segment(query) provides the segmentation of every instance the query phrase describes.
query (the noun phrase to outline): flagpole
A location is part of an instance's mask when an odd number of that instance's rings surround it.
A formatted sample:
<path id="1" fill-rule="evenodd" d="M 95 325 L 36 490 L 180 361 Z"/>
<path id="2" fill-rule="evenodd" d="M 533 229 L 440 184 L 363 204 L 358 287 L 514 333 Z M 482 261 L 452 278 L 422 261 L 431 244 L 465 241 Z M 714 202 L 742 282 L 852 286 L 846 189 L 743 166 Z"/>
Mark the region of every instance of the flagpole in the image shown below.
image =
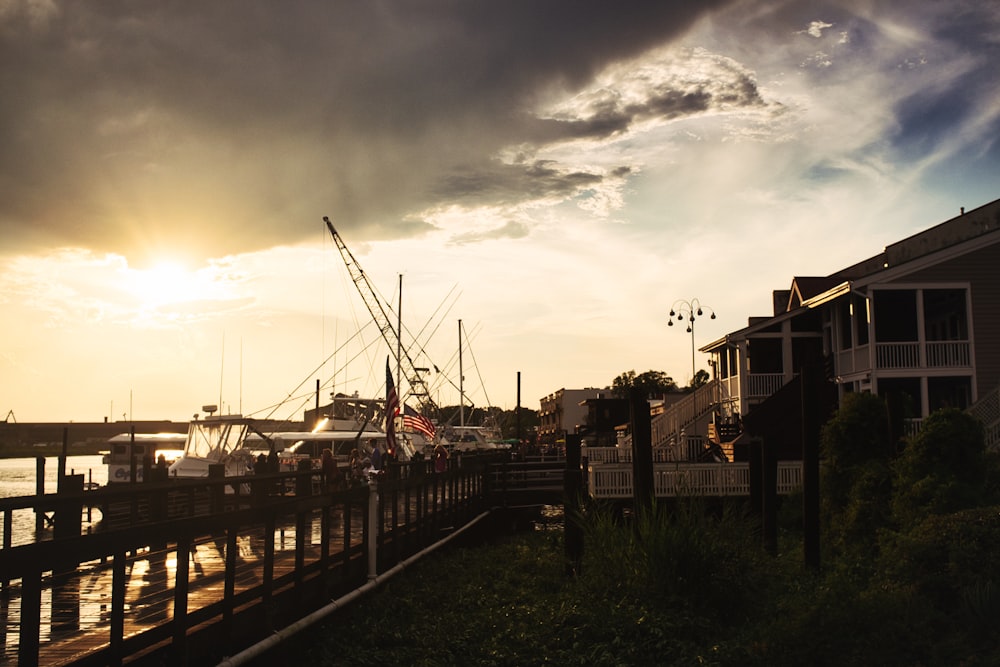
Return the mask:
<path id="1" fill-rule="evenodd" d="M 403 276 L 399 273 L 399 304 L 397 316 L 397 352 L 396 356 L 397 362 L 396 381 L 397 393 L 400 398 L 400 402 L 402 402 L 401 379 L 401 365 L 400 361 L 401 357 L 402 317 L 402 288 Z"/>
<path id="2" fill-rule="evenodd" d="M 464 376 L 462 362 L 462 320 L 458 319 L 458 348 L 459 370 L 460 407 L 460 426 L 464 428 Z"/>

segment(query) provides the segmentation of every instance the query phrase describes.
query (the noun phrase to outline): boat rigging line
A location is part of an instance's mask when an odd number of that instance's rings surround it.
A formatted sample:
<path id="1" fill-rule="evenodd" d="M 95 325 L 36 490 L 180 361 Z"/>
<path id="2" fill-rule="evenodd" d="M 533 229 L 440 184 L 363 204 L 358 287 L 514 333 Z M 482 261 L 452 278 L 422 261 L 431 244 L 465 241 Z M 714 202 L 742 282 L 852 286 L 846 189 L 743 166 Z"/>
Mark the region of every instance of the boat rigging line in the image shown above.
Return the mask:
<path id="1" fill-rule="evenodd" d="M 393 326 L 383 298 L 380 298 L 367 276 L 326 215 L 323 219 L 343 259 L 351 277 L 382 336 L 392 353 L 395 345 L 396 361 L 402 368 L 410 387 L 410 395 L 415 396 L 423 409 L 432 409 L 436 407 L 425 382 L 410 356 L 409 351 L 400 345 L 401 333 Z"/>

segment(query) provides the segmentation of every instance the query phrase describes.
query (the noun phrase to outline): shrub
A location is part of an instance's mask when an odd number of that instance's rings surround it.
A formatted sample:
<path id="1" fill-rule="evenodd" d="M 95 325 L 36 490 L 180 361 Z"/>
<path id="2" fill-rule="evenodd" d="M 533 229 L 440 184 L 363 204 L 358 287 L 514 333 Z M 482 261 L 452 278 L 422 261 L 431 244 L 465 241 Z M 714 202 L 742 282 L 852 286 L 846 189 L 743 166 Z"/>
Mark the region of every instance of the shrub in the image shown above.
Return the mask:
<path id="1" fill-rule="evenodd" d="M 980 505 L 986 500 L 987 480 L 983 431 L 981 424 L 968 414 L 954 409 L 945 409 L 933 413 L 925 419 L 920 432 L 908 441 L 907 445 L 893 465 L 896 491 L 893 496 L 892 507 L 895 518 L 905 527 L 920 521 L 928 514 L 944 514 Z"/>
<path id="2" fill-rule="evenodd" d="M 888 416 L 884 402 L 871 394 L 848 394 L 838 411 L 824 427 L 821 436 L 822 469 L 821 502 L 824 523 L 823 538 L 835 557 L 842 557 L 856 562 L 860 554 L 868 554 L 877 548 L 877 533 L 890 524 L 892 482 L 889 461 L 894 450 L 889 440 Z"/>
<path id="3" fill-rule="evenodd" d="M 628 527 L 616 521 L 609 512 L 599 511 L 588 517 L 586 532 L 586 552 L 583 578 L 595 577 L 606 586 L 608 573 L 616 572 L 614 585 L 622 593 L 640 590 L 652 594 L 652 598 L 668 606 L 683 605 L 718 620 L 730 619 L 745 612 L 752 603 L 764 577 L 760 562 L 764 557 L 751 529 L 752 523 L 731 507 L 715 514 L 696 498 L 680 498 L 669 506 L 658 504 L 650 511 L 633 516 Z"/>

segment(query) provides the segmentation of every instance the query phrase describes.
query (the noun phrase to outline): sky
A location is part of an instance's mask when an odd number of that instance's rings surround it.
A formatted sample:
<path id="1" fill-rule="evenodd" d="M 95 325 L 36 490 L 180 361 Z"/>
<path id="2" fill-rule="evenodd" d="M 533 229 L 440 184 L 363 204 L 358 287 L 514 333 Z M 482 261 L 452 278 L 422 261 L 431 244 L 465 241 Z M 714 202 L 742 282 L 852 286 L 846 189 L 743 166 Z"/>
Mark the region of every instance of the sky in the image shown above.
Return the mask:
<path id="1" fill-rule="evenodd" d="M 704 1 L 696 3 L 557 0 L 367 2 L 226 0 L 214 2 L 0 0 L 0 412 L 18 421 L 187 420 L 207 405 L 261 417 L 295 418 L 332 391 L 384 397 L 386 360 L 396 347 L 385 342 L 324 222 L 327 215 L 393 323 L 403 320 L 403 344 L 438 404 L 538 408 L 540 399 L 562 388 L 608 387 L 623 372 L 664 371 L 683 386 L 692 378 L 692 350 L 772 312 L 771 291 L 789 288 L 794 276 L 826 275 L 880 252 L 886 245 L 1000 197 L 1000 4 L 975 0 Z M 670 309 L 701 306 L 693 334 L 667 323 Z"/>

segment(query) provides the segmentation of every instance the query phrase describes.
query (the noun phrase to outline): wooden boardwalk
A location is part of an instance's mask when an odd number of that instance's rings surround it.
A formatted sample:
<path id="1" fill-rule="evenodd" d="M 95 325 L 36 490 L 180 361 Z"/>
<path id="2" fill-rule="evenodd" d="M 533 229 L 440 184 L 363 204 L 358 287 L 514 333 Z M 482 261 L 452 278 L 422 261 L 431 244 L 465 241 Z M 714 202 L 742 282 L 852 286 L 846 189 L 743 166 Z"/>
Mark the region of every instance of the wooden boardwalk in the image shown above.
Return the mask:
<path id="1" fill-rule="evenodd" d="M 178 558 L 187 558 L 188 582 L 185 614 L 195 614 L 224 600 L 227 581 L 227 548 L 230 540 L 208 536 L 193 540 L 187 549 L 179 553 L 177 543 L 124 554 L 124 592 L 122 624 L 123 639 L 151 632 L 174 621 Z M 115 583 L 115 558 L 84 562 L 68 574 L 49 574 L 42 579 L 42 616 L 39 620 L 39 664 L 52 665 L 71 664 L 89 655 L 108 649 L 112 640 L 110 631 Z M 249 526 L 232 537 L 236 552 L 231 594 L 238 599 L 262 585 L 269 540 L 262 526 Z M 1 665 L 17 657 L 21 615 L 21 597 L 16 586 L 0 598 L 0 621 L 5 635 Z M 279 527 L 273 535 L 271 577 L 279 580 L 295 572 L 298 537 L 295 524 Z M 325 539 L 320 512 L 306 521 L 305 548 L 301 555 L 305 562 L 317 562 L 321 556 L 322 542 L 344 545 L 343 519 L 330 521 Z M 362 516 L 358 511 L 351 522 L 347 543 L 360 557 L 363 535 Z"/>
<path id="2" fill-rule="evenodd" d="M 0 570 L 5 581 L 0 597 L 0 664 L 59 665 L 118 664 L 167 655 L 171 664 L 201 664 L 206 655 L 216 662 L 334 598 L 362 586 L 367 580 L 440 538 L 442 528 L 458 526 L 480 511 L 485 494 L 485 464 L 473 460 L 442 475 L 384 475 L 374 485 L 337 493 L 317 493 L 316 472 L 275 475 L 270 490 L 282 489 L 277 495 L 258 493 L 246 486 L 247 495 L 219 495 L 226 481 L 203 481 L 204 488 L 192 490 L 169 484 L 169 500 L 153 485 L 135 485 L 129 511 L 114 510 L 110 528 L 0 549 Z M 181 501 L 183 493 L 197 502 Z"/>
<path id="3" fill-rule="evenodd" d="M 45 532 L 48 539 L 15 545 L 6 533 L 0 560 L 0 664 L 111 665 L 165 660 L 171 664 L 214 664 L 335 599 L 356 590 L 492 508 L 563 503 L 566 460 L 503 461 L 490 457 L 464 456 L 444 474 L 433 474 L 424 466 L 396 465 L 367 486 L 339 492 L 322 492 L 318 470 L 264 475 L 259 477 L 147 483 L 32 499 L 3 499 L 0 504 L 7 526 L 11 515 L 33 505 L 55 517 L 56 529 Z M 749 491 L 749 470 L 741 464 L 654 463 L 655 495 L 746 495 Z M 626 499 L 632 495 L 632 465 L 609 461 L 587 464 L 586 491 L 593 498 Z M 786 493 L 801 482 L 801 465 L 789 464 L 778 469 L 778 493 Z M 101 517 L 87 534 L 80 519 L 89 511 Z"/>

